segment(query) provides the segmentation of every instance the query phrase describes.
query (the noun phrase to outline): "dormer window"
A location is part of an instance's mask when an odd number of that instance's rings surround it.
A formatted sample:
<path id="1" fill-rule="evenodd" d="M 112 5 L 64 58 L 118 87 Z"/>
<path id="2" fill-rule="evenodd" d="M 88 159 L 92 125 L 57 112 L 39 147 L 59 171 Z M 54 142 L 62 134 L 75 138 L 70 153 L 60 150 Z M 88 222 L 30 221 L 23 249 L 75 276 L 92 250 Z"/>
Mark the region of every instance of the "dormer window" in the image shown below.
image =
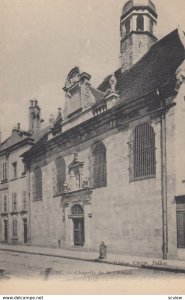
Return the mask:
<path id="1" fill-rule="evenodd" d="M 136 30 L 139 31 L 144 31 L 144 19 L 143 15 L 138 15 L 137 18 L 137 26 Z"/>

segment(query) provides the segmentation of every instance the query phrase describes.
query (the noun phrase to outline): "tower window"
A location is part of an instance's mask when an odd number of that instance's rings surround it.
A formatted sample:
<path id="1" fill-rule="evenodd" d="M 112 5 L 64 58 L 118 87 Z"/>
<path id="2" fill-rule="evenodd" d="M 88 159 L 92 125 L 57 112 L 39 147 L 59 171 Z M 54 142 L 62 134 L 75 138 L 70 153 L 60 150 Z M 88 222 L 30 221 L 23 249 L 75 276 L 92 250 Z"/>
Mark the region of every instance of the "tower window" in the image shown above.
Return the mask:
<path id="1" fill-rule="evenodd" d="M 154 29 L 154 22 L 151 18 L 150 20 L 150 31 L 153 35 Z"/>
<path id="2" fill-rule="evenodd" d="M 126 33 L 127 35 L 130 31 L 130 19 L 127 19 L 125 22 L 125 27 Z"/>
<path id="3" fill-rule="evenodd" d="M 138 15 L 137 18 L 137 31 L 144 31 L 144 17 L 142 15 Z"/>
<path id="4" fill-rule="evenodd" d="M 130 176 L 131 181 L 136 180 L 151 178 L 155 177 L 156 168 L 155 159 L 155 134 L 153 128 L 147 122 L 136 127 L 134 131 L 133 132 L 132 139 L 133 139 L 130 144 Z"/>
<path id="5" fill-rule="evenodd" d="M 106 164 L 106 149 L 103 143 L 102 142 L 98 142 L 94 144 L 92 149 L 93 159 L 93 187 L 96 188 L 105 187 L 107 183 L 107 179 Z"/>

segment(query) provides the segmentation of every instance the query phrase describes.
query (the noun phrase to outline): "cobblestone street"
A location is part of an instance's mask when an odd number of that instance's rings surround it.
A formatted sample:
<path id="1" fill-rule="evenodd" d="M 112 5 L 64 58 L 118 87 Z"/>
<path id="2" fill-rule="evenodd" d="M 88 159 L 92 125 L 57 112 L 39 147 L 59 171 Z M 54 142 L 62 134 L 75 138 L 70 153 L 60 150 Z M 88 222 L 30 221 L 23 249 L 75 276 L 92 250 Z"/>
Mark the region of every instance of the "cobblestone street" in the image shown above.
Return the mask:
<path id="1" fill-rule="evenodd" d="M 102 263 L 90 262 L 83 261 L 79 260 L 60 258 L 50 256 L 36 255 L 5 251 L 0 251 L 0 268 L 2 273 L 1 278 L 6 277 L 13 279 L 18 278 L 30 279 L 31 278 L 38 278 L 46 280 L 52 279 L 75 280 L 83 279 L 86 280 L 92 280 L 118 278 L 164 278 L 168 277 L 171 278 L 173 277 L 184 278 L 185 276 L 184 274 L 176 274 L 168 272 L 164 272 L 149 270 L 144 270 L 140 268 L 126 267 L 121 266 Z"/>

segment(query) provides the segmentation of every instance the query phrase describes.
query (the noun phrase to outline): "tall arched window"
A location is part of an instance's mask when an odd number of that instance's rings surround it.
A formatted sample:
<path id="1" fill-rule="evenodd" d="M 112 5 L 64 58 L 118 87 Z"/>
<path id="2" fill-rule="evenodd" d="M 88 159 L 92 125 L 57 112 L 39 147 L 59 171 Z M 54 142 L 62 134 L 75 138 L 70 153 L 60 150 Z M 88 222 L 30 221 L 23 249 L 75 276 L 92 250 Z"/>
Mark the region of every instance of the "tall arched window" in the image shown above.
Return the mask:
<path id="1" fill-rule="evenodd" d="M 93 186 L 94 188 L 105 187 L 107 183 L 107 179 L 106 160 L 106 149 L 103 143 L 101 142 L 97 142 L 92 146 L 93 162 Z"/>
<path id="2" fill-rule="evenodd" d="M 57 193 L 62 193 L 64 190 L 64 186 L 66 179 L 66 166 L 65 161 L 62 157 L 58 157 L 60 158 L 57 158 L 55 162 L 56 166 L 57 185 L 56 189 Z"/>
<path id="3" fill-rule="evenodd" d="M 42 172 L 40 168 L 38 166 L 34 171 L 34 200 L 41 200 L 42 198 Z"/>
<path id="4" fill-rule="evenodd" d="M 156 168 L 155 157 L 155 134 L 152 126 L 151 126 L 147 123 L 143 123 L 145 124 L 138 125 L 135 129 L 133 133 L 133 156 L 132 154 L 133 162 L 133 168 L 132 172 L 133 176 L 133 179 L 143 179 L 148 178 L 155 177 Z"/>
<path id="5" fill-rule="evenodd" d="M 144 17 L 142 15 L 138 15 L 137 18 L 137 31 L 144 31 Z"/>
<path id="6" fill-rule="evenodd" d="M 17 219 L 13 219 L 13 237 L 17 237 Z"/>

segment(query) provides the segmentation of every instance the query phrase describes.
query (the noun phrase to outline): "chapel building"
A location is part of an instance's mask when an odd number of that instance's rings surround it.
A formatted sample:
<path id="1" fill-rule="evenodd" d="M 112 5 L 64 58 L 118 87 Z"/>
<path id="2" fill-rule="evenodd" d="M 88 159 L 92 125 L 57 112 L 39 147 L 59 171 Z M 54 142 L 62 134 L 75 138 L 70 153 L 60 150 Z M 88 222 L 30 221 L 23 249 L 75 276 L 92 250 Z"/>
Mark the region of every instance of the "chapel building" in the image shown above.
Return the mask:
<path id="1" fill-rule="evenodd" d="M 74 67 L 68 74 L 64 85 L 65 105 L 63 109 L 58 111 L 58 117 L 50 122 L 50 129 L 25 152 L 21 154 L 28 179 L 30 221 L 29 240 L 30 245 L 71 249 L 98 250 L 101 240 L 106 244 L 108 253 L 116 253 L 170 259 L 185 258 L 185 168 L 181 168 L 185 163 L 184 151 L 185 147 L 184 131 L 185 125 L 185 40 L 184 33 L 177 29 L 167 35 L 160 40 L 156 38 L 157 14 L 155 5 L 149 0 L 128 0 L 123 7 L 120 20 L 120 47 L 121 61 L 120 68 L 109 75 L 95 89 L 91 84 L 91 75 L 83 71 L 78 67 Z"/>

